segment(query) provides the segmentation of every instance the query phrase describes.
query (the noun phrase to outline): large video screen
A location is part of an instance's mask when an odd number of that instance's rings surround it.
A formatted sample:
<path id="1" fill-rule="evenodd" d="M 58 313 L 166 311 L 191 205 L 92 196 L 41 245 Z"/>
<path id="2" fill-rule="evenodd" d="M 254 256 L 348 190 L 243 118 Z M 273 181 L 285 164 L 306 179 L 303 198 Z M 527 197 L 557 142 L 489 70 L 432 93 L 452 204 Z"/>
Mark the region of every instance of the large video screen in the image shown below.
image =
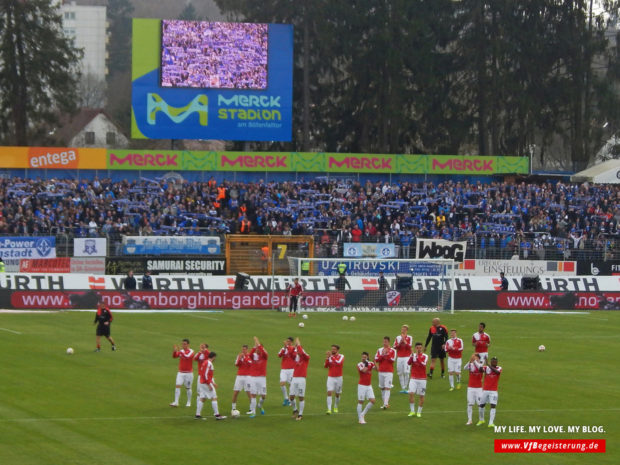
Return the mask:
<path id="1" fill-rule="evenodd" d="M 138 139 L 171 139 L 263 141 L 290 141 L 292 137 L 293 69 L 293 26 L 285 24 L 272 24 L 207 22 L 134 18 L 132 22 L 132 69 L 131 136 Z"/>
<path id="2" fill-rule="evenodd" d="M 268 64 L 268 24 L 244 23 L 208 22 L 176 20 L 162 20 L 161 43 L 161 61 L 160 86 L 165 87 L 189 88 L 242 89 L 251 89 L 262 90 L 267 88 Z"/>

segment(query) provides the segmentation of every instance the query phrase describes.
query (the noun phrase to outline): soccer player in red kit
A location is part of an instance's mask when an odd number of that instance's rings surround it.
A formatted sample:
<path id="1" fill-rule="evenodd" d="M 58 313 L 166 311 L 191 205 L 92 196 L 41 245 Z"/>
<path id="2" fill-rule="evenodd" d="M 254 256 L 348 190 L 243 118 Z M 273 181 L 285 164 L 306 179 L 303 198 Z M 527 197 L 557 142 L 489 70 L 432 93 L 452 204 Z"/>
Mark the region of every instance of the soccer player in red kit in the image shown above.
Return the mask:
<path id="1" fill-rule="evenodd" d="M 415 407 L 415 395 L 419 395 L 419 400 L 417 412 L 417 417 L 421 417 L 425 397 L 426 385 L 427 381 L 426 368 L 428 361 L 428 355 L 425 354 L 423 346 L 421 342 L 417 342 L 415 345 L 416 352 L 410 357 L 408 362 L 411 367 L 411 378 L 409 384 L 409 394 L 410 412 L 408 416 L 416 416 Z"/>
<path id="2" fill-rule="evenodd" d="M 185 385 L 187 396 L 187 400 L 186 407 L 190 407 L 191 403 L 193 376 L 193 362 L 195 353 L 189 346 L 190 342 L 189 339 L 183 339 L 181 349 L 176 345 L 173 346 L 172 358 L 179 358 L 179 366 L 176 378 L 175 395 L 174 402 L 169 405 L 172 407 L 178 407 L 181 387 Z"/>
<path id="3" fill-rule="evenodd" d="M 241 390 L 244 390 L 248 396 L 248 399 L 251 400 L 251 370 L 252 358 L 249 353 L 249 349 L 247 345 L 243 345 L 241 353 L 237 357 L 235 361 L 235 365 L 237 368 L 237 374 L 234 385 L 233 392 L 231 411 L 237 410 L 237 401 L 238 395 Z"/>
<path id="4" fill-rule="evenodd" d="M 488 348 L 491 342 L 490 336 L 485 331 L 486 325 L 482 321 L 479 325 L 478 332 L 474 333 L 472 338 L 472 342 L 475 352 L 479 354 L 482 363 L 486 363 L 488 356 Z"/>
<path id="5" fill-rule="evenodd" d="M 383 339 L 383 346 L 378 349 L 375 356 L 375 362 L 378 366 L 379 378 L 379 388 L 381 389 L 381 393 L 383 404 L 381 409 L 385 409 L 389 408 L 390 391 L 393 386 L 392 382 L 393 380 L 394 362 L 396 358 L 396 351 L 391 347 L 390 338 L 386 335 Z"/>
<path id="6" fill-rule="evenodd" d="M 324 364 L 324 368 L 328 368 L 327 387 L 327 413 L 329 416 L 332 412 L 332 400 L 334 400 L 333 407 L 333 412 L 338 414 L 338 408 L 343 385 L 343 371 L 344 355 L 339 353 L 340 345 L 331 345 L 331 351 L 327 351 L 326 355 L 327 357 Z M 335 395 L 335 399 L 331 398 L 333 393 Z"/>
<path id="7" fill-rule="evenodd" d="M 482 381 L 484 370 L 484 366 L 478 354 L 474 353 L 470 358 L 469 362 L 463 368 L 469 372 L 469 376 L 467 394 L 467 409 L 468 421 L 465 425 L 472 425 L 472 420 L 473 408 L 474 404 L 478 404 L 480 406 L 482 394 Z M 478 416 L 480 421 L 484 422 L 484 409 L 482 412 L 482 416 Z"/>
<path id="8" fill-rule="evenodd" d="M 284 342 L 284 346 L 279 350 L 278 356 L 281 360 L 280 381 L 280 385 L 283 396 L 283 406 L 288 406 L 290 403 L 287 392 L 286 384 L 291 384 L 293 376 L 293 372 L 296 364 L 295 361 L 295 348 L 293 344 L 293 337 L 288 337 Z"/>
<path id="9" fill-rule="evenodd" d="M 498 400 L 498 382 L 502 371 L 502 367 L 498 366 L 498 361 L 497 357 L 492 357 L 490 365 L 486 364 L 484 371 L 485 375 L 481 400 L 479 407 L 479 411 L 481 420 L 477 424 L 477 426 L 484 423 L 484 411 L 486 403 L 490 403 L 490 414 L 488 427 L 491 428 L 495 426 L 494 422 L 496 411 L 496 407 Z"/>
<path id="10" fill-rule="evenodd" d="M 412 336 L 408 335 L 408 325 L 403 325 L 401 328 L 401 334 L 395 338 L 393 347 L 397 352 L 397 359 L 396 363 L 397 367 L 397 373 L 401 387 L 400 393 L 406 394 L 410 375 L 410 365 L 408 365 L 408 361 L 412 353 L 413 341 Z"/>
<path id="11" fill-rule="evenodd" d="M 252 362 L 250 370 L 251 382 L 251 391 L 250 408 L 248 412 L 250 418 L 254 418 L 256 414 L 257 404 L 257 397 L 259 397 L 258 404 L 258 408 L 263 416 L 265 413 L 263 406 L 264 401 L 266 397 L 266 378 L 268 354 L 256 336 L 254 338 L 255 346 L 251 349 L 250 354 L 252 358 Z"/>
<path id="12" fill-rule="evenodd" d="M 219 414 L 219 410 L 216 390 L 217 386 L 213 377 L 214 369 L 213 362 L 216 356 L 216 352 L 210 352 L 206 360 L 202 361 L 198 371 L 199 375 L 199 379 L 197 387 L 198 394 L 197 397 L 197 408 L 195 418 L 198 419 L 202 419 L 201 412 L 206 399 L 210 398 L 214 414 L 216 420 L 224 420 L 226 417 Z"/>
<path id="13" fill-rule="evenodd" d="M 298 305 L 298 301 L 301 297 L 303 292 L 303 288 L 299 282 L 299 278 L 295 278 L 292 286 L 289 286 L 289 302 L 290 300 L 289 309 L 289 317 L 296 317 L 297 313 Z"/>
<path id="14" fill-rule="evenodd" d="M 293 407 L 293 416 L 297 421 L 302 420 L 305 403 L 306 380 L 308 363 L 309 363 L 310 357 L 303 348 L 298 337 L 295 342 L 295 366 L 290 391 L 290 402 Z M 298 405 L 296 401 L 296 397 L 298 401 Z"/>
<path id="15" fill-rule="evenodd" d="M 375 398 L 371 383 L 372 379 L 372 370 L 376 368 L 375 363 L 369 360 L 369 354 L 366 352 L 362 352 L 361 362 L 356 366 L 359 373 L 358 390 L 358 404 L 357 406 L 358 420 L 360 424 L 366 424 L 365 416 L 375 402 Z M 364 400 L 368 400 L 368 402 L 364 408 L 363 407 Z"/>
<path id="16" fill-rule="evenodd" d="M 448 357 L 448 370 L 450 387 L 450 391 L 454 390 L 454 379 L 456 376 L 456 389 L 460 389 L 461 385 L 461 375 L 462 355 L 463 347 L 464 347 L 462 339 L 457 337 L 457 331 L 454 329 L 450 329 L 450 337 L 444 346 Z"/>
<path id="17" fill-rule="evenodd" d="M 199 369 L 203 361 L 207 360 L 210 352 L 208 349 L 208 344 L 204 343 L 202 343 L 201 342 L 199 351 L 195 353 L 194 359 Z"/>

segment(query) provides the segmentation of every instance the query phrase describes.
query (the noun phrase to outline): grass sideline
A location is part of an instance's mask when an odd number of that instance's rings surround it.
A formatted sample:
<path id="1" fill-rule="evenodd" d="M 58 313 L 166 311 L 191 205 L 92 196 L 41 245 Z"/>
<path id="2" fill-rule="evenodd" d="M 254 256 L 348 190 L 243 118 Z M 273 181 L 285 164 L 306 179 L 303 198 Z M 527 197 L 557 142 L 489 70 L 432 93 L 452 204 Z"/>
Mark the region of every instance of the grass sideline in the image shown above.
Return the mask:
<path id="1" fill-rule="evenodd" d="M 402 323 L 409 323 L 414 339 L 424 343 L 433 314 L 357 314 L 355 322 L 343 321 L 341 314 L 310 314 L 308 320 L 290 319 L 284 314 L 266 311 L 232 311 L 220 313 L 115 314 L 112 333 L 120 349 L 113 353 L 105 340 L 100 353 L 94 353 L 94 330 L 92 313 L 0 314 L 0 351 L 3 360 L 0 388 L 0 463 L 8 465 L 90 464 L 152 465 L 178 463 L 282 464 L 291 463 L 298 465 L 332 463 L 381 464 L 399 461 L 419 463 L 576 464 L 619 464 L 620 371 L 616 361 L 620 348 L 620 312 L 593 312 L 587 315 L 462 313 L 439 315 L 446 326 L 457 329 L 470 355 L 470 339 L 480 321 L 485 321 L 492 340 L 491 355 L 497 355 L 504 371 L 500 380 L 496 425 L 578 425 L 603 425 L 605 433 L 555 434 L 498 434 L 486 427 L 466 427 L 466 375 L 461 391 L 448 392 L 448 379 L 429 379 L 423 418 L 408 418 L 408 397 L 392 390 L 391 410 L 381 411 L 376 372 L 372 379 L 377 403 L 367 416 L 368 425 L 358 425 L 355 412 L 357 376 L 355 366 L 363 349 L 374 355 L 384 336 L 396 337 Z M 245 417 L 215 422 L 209 402 L 202 410 L 208 421 L 194 421 L 196 387 L 191 408 L 171 409 L 177 361 L 171 358 L 172 345 L 187 336 L 195 349 L 204 340 L 219 354 L 215 364 L 220 410 L 228 416 L 235 370 L 232 363 L 242 343 L 250 344 L 256 334 L 269 352 L 267 414 L 253 419 Z M 278 384 L 279 360 L 276 354 L 286 336 L 299 336 L 311 358 L 304 421 L 294 422 L 282 401 Z M 492 440 L 497 439 L 607 439 L 606 454 L 494 454 Z M 324 354 L 332 343 L 339 343 L 346 358 L 344 388 L 339 414 L 326 417 Z M 239 411 L 247 410 L 247 399 L 240 394 Z M 67 346 L 75 348 L 75 355 L 65 355 Z M 539 343 L 548 347 L 544 354 L 537 351 Z"/>

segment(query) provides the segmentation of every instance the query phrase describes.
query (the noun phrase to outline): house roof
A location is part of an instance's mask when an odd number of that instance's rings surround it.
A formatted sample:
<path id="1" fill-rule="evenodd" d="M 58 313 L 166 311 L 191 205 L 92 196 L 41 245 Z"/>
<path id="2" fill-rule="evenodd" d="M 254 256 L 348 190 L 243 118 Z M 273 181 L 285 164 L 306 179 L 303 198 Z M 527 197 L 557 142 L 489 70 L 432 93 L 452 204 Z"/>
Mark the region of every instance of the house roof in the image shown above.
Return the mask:
<path id="1" fill-rule="evenodd" d="M 100 114 L 104 115 L 117 129 L 121 134 L 123 132 L 120 127 L 109 115 L 104 109 L 82 108 L 75 114 L 61 120 L 59 129 L 55 132 L 55 137 L 57 141 L 63 144 L 68 144 L 70 140 L 86 127 L 85 126 Z"/>

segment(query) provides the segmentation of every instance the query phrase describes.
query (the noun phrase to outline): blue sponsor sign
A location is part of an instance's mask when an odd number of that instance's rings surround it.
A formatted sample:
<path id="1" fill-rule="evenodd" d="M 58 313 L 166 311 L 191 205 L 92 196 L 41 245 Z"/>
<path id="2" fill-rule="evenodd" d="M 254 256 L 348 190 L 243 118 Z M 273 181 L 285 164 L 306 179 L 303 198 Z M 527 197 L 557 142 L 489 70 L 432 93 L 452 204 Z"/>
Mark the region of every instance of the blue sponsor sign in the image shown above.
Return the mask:
<path id="1" fill-rule="evenodd" d="M 0 255 L 3 259 L 28 258 L 56 258 L 56 245 L 54 236 L 42 236 L 40 237 L 4 237 L 0 238 Z"/>
<path id="2" fill-rule="evenodd" d="M 213 236 L 174 236 L 170 237 L 154 236 L 124 236 L 122 249 L 124 255 L 219 255 L 221 252 L 220 241 L 219 237 Z"/>
<path id="3" fill-rule="evenodd" d="M 344 259 L 340 261 L 326 260 L 321 260 L 316 262 L 317 270 L 317 274 L 323 276 L 338 276 L 338 266 L 341 262 L 347 265 L 346 275 L 350 276 L 376 276 L 381 272 L 387 275 L 394 275 L 397 273 L 406 273 L 415 276 L 439 276 L 445 274 L 445 265 L 427 262 L 414 262 L 407 260 L 350 260 Z"/>

